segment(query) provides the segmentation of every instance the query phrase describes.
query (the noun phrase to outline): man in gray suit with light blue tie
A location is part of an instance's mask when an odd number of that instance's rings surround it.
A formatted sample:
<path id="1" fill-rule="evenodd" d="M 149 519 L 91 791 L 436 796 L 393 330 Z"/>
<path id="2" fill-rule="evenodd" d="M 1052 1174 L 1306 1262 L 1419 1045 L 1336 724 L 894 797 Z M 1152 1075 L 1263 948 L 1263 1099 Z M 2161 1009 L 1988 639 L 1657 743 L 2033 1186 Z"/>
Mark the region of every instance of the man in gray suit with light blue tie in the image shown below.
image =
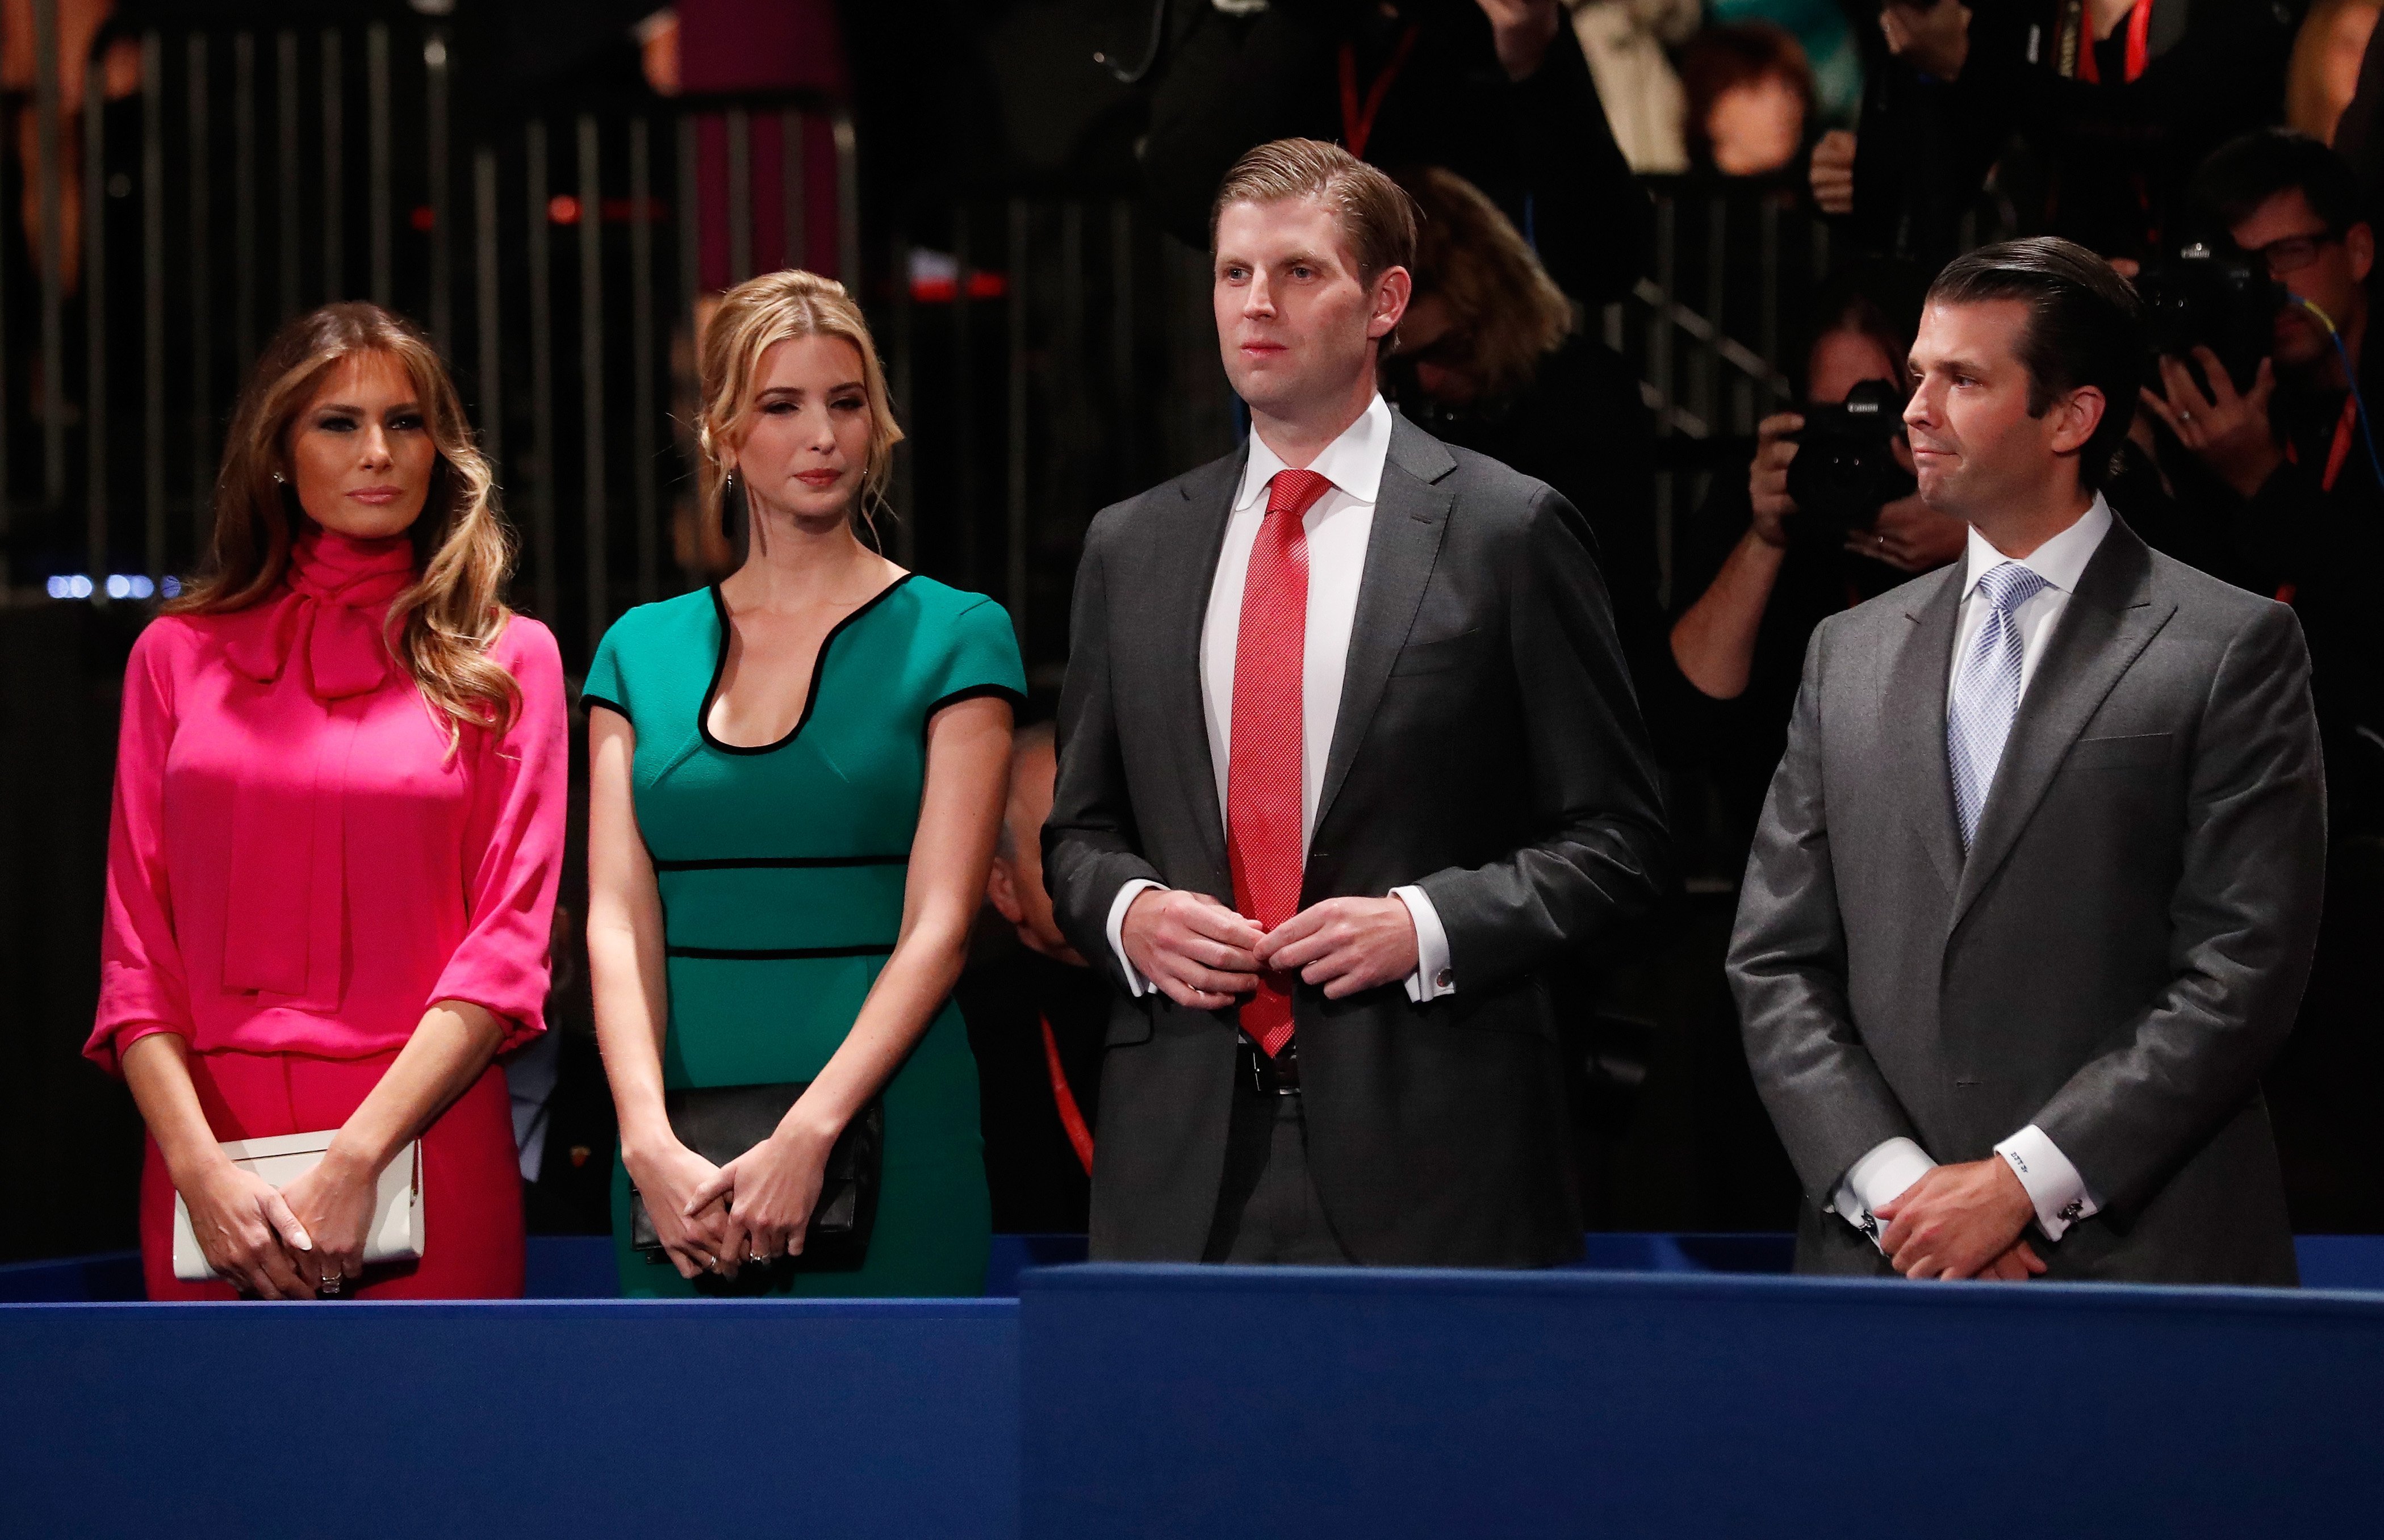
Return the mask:
<path id="1" fill-rule="evenodd" d="M 1971 525 L 1967 559 L 1831 619 L 1813 637 L 1788 744 L 1755 840 L 1728 965 L 1755 1077 L 1802 1180 L 1798 1271 L 1936 1278 L 2053 1277 L 2289 1285 L 2297 1279 L 2278 1163 L 2258 1078 L 2292 1025 L 2317 930 L 2325 850 L 2324 783 L 2302 634 L 2291 611 L 2151 552 L 2098 490 L 2130 418 L 2144 350 L 2134 292 L 2103 260 L 2065 241 L 2030 240 L 1988 247 L 1953 262 L 1933 284 L 1911 359 L 1916 388 L 1905 419 L 1923 498 Z"/>

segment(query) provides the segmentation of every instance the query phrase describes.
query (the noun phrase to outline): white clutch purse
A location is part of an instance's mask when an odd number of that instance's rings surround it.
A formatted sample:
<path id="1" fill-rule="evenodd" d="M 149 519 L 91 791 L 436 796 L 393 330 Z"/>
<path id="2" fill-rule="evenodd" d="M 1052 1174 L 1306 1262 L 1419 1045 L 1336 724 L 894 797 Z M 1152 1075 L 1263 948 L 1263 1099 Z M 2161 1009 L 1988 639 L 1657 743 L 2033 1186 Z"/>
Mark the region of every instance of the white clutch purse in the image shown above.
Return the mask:
<path id="1" fill-rule="evenodd" d="M 424 1249 L 419 1141 L 408 1141 L 379 1174 L 373 1216 L 365 1247 L 366 1263 L 419 1260 Z M 220 1148 L 232 1162 L 279 1189 L 318 1163 L 338 1131 L 327 1131 L 222 1142 Z M 184 1282 L 205 1282 L 218 1278 L 203 1253 L 181 1196 L 176 1195 L 173 1264 L 175 1278 Z"/>

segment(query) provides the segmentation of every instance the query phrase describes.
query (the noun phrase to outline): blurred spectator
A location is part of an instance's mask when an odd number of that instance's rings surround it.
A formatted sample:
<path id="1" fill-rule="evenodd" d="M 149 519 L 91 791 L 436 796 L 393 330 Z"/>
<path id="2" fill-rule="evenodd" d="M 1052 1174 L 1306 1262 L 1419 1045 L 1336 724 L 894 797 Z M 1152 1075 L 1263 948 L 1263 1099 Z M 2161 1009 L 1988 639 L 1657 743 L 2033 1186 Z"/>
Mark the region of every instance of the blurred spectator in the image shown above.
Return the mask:
<path id="1" fill-rule="evenodd" d="M 2236 391 L 2213 354 L 2198 354 L 2203 381 L 2191 379 L 2181 360 L 2163 361 L 2163 390 L 2144 399 L 2161 423 L 2164 463 L 2181 497 L 2211 505 L 2232 539 L 2243 582 L 2291 602 L 2306 637 L 2327 774 L 2329 835 L 2324 928 L 2297 1030 L 2268 1080 L 2294 1221 L 2304 1231 L 2384 1228 L 2384 1130 L 2368 1103 L 2384 1069 L 2369 959 L 2384 925 L 2384 639 L 2374 588 L 2384 568 L 2384 490 L 2369 409 L 2384 400 L 2384 374 L 2365 349 L 2376 247 L 2350 167 L 2314 137 L 2275 129 L 2226 144 L 2197 173 L 2193 188 L 2243 251 L 2255 255 L 2292 297 L 2275 317 L 2272 352 L 2247 391 Z"/>
<path id="2" fill-rule="evenodd" d="M 1622 296 L 1638 278 L 1653 209 L 1616 143 L 1579 43 L 1555 0 L 1280 0 L 1256 8 L 1235 0 L 1171 0 L 1168 42 L 1151 76 L 1150 121 L 1143 160 L 1151 199 L 1164 227 L 1205 252 L 1211 199 L 1226 170 L 1248 149 L 1278 138 L 1301 136 L 1340 143 L 1361 158 L 1381 166 L 1442 165 L 1479 186 L 1528 238 L 1564 292 L 1592 304 Z"/>
<path id="3" fill-rule="evenodd" d="M 1867 245 L 1932 257 L 1951 248 L 1958 217 L 1973 203 L 1993 164 L 1996 191 L 2020 232 L 2063 234 L 2120 262 L 2141 263 L 2175 242 L 2190 171 L 2218 143 L 2278 118 L 2294 14 L 2276 0 L 2030 0 L 1971 11 L 1954 0 L 1925 8 L 1891 4 L 1881 11 L 1882 78 L 1868 92 L 1852 168 L 1852 216 Z M 1844 162 L 1837 144 L 1815 165 L 1816 195 L 1834 201 Z"/>
<path id="4" fill-rule="evenodd" d="M 1510 222 L 1480 191 L 1448 170 L 1429 167 L 1399 177 L 1421 212 L 1412 297 L 1386 369 L 1385 391 L 1411 420 L 1444 441 L 1489 455 L 1550 484 L 1584 514 L 1592 527 L 1627 657 L 1645 689 L 1648 662 L 1658 655 L 1660 624 L 1653 519 L 1653 430 L 1634 372 L 1619 354 L 1575 328 L 1573 310 Z"/>
<path id="5" fill-rule="evenodd" d="M 1733 177 L 1763 176 L 1784 168 L 1795 162 L 1813 105 L 1813 81 L 1802 47 L 1787 31 L 1767 22 L 1708 27 L 1695 36 L 1682 51 L 1681 68 L 1686 97 L 1685 136 L 1692 163 Z"/>
<path id="6" fill-rule="evenodd" d="M 2319 0 L 2310 7 L 2294 43 L 2287 75 L 2285 118 L 2288 126 L 2327 143 L 2334 142 L 2338 124 L 2357 90 L 2363 60 L 2375 30 L 2381 0 Z"/>
<path id="7" fill-rule="evenodd" d="M 1914 491 L 1883 504 L 1870 528 L 1833 528 L 1805 524 L 1786 489 L 1803 415 L 1784 412 L 1761 422 L 1755 456 L 1743 474 L 1717 470 L 1705 503 L 1676 535 L 1674 592 L 1688 598 L 1670 631 L 1670 652 L 1681 678 L 1695 690 L 1687 723 L 1694 749 L 1709 772 L 1720 823 L 1709 869 L 1734 875 L 1743 867 L 1756 816 L 1782 751 L 1807 640 L 1821 620 L 1960 555 L 1966 527 L 1926 507 Z M 1826 291 L 1804 372 L 1807 402 L 1842 403 L 1858 383 L 1890 381 L 1899 411 L 1907 388 L 1906 365 L 1923 287 L 1918 274 L 1881 266 L 1844 275 Z M 1908 472 L 1908 452 L 1898 436 L 1894 453 Z"/>
<path id="8" fill-rule="evenodd" d="M 1777 26 L 1794 38 L 1809 70 L 1812 117 L 1841 125 L 1854 120 L 1863 91 L 1863 63 L 1847 6 L 1839 0 L 1711 0 L 1707 20 L 1718 28 L 1763 23 Z"/>
<path id="9" fill-rule="evenodd" d="M 957 991 L 978 1067 L 985 1159 L 996 1233 L 1082 1233 L 1088 1215 L 1090 1149 L 1111 989 L 1069 946 L 1058 928 L 1043 881 L 1040 831 L 1051 805 L 1056 764 L 1053 726 L 1047 722 L 1021 728 L 1013 739 L 1009 801 L 988 883 L 988 901 L 1014 932 L 1019 947 L 1007 956 L 970 967 Z"/>
<path id="10" fill-rule="evenodd" d="M 1826 215 L 1851 216 L 1857 242 L 1868 250 L 1935 268 L 1959 245 L 1962 216 L 1975 204 L 1987 168 L 2007 135 L 2003 115 L 1985 116 L 1966 101 L 1957 85 L 1968 51 L 1971 10 L 1958 0 L 1916 5 L 1889 0 L 1878 12 L 1878 25 L 1858 33 L 1865 76 L 1860 133 L 1873 150 L 1857 160 L 1857 134 L 1836 129 L 1821 136 L 1811 155 L 1809 173 L 1816 204 Z"/>
<path id="11" fill-rule="evenodd" d="M 1565 0 L 1571 9 L 1571 25 L 1583 52 L 1616 142 L 1633 172 L 1645 175 L 1676 174 L 1688 170 L 1689 161 L 1683 131 L 1687 101 L 1666 49 L 1686 42 L 1703 20 L 1699 0 Z"/>
<path id="12" fill-rule="evenodd" d="M 121 100 L 139 91 L 141 64 L 138 41 L 122 35 L 104 42 L 100 35 L 117 6 L 109 0 L 57 0 L 54 20 L 59 114 L 58 242 L 61 285 L 68 294 L 78 291 L 82 228 L 82 113 L 88 81 L 86 62 L 97 48 L 101 50 L 103 93 L 108 101 Z M 35 269 L 45 264 L 40 168 L 39 54 L 34 0 L 0 0 L 0 95 L 13 117 L 14 147 L 19 165 L 19 218 Z"/>

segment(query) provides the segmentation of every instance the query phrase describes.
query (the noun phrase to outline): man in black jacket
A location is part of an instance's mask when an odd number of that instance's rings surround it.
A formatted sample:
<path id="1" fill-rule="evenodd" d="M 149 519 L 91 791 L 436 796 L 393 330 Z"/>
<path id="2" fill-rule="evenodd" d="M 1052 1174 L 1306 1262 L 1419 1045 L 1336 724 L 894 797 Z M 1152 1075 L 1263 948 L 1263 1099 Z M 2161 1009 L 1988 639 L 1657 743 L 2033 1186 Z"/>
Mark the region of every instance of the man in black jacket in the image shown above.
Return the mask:
<path id="1" fill-rule="evenodd" d="M 1444 446 L 1390 412 L 1374 388 L 1378 352 L 1404 312 L 1414 237 L 1409 206 L 1388 179 L 1328 144 L 1293 141 L 1259 147 L 1233 170 L 1217 200 L 1212 291 L 1224 364 L 1255 429 L 1242 451 L 1101 513 L 1088 532 L 1076 583 L 1055 802 L 1045 830 L 1046 869 L 1062 929 L 1119 985 L 1103 1067 L 1090 1233 L 1096 1259 L 1532 1266 L 1577 1255 L 1581 1241 L 1547 974 L 1570 954 L 1651 905 L 1666 881 L 1667 846 L 1654 772 L 1583 520 L 1558 493 L 1492 461 Z"/>

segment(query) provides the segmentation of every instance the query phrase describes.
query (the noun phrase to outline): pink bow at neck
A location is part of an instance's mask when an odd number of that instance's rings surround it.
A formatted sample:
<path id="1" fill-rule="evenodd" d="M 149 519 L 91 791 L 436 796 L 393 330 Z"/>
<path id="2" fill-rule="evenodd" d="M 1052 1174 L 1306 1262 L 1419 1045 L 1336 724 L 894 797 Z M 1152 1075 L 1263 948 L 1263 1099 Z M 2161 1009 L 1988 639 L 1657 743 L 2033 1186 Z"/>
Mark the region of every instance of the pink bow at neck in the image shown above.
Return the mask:
<path id="1" fill-rule="evenodd" d="M 225 655 L 234 670 L 264 685 L 281 679 L 292 658 L 304 656 L 308 700 L 287 689 L 271 690 L 254 707 L 262 753 L 234 793 L 223 978 L 229 989 L 282 997 L 300 1009 L 332 1012 L 341 999 L 343 936 L 349 900 L 345 787 L 348 757 L 364 714 L 356 709 L 324 709 L 375 690 L 389 676 L 392 655 L 382 631 L 390 602 L 416 578 L 411 543 L 405 536 L 360 540 L 308 524 L 294 541 L 285 588 L 225 627 Z"/>
<path id="2" fill-rule="evenodd" d="M 386 679 L 391 654 L 381 630 L 389 602 L 415 581 L 413 544 L 406 535 L 372 539 L 351 538 L 308 522 L 294 540 L 283 591 L 264 602 L 259 619 L 227 640 L 227 656 L 235 668 L 262 684 L 279 679 L 293 655 L 305 656 L 309 692 L 326 702 L 368 693 Z"/>

